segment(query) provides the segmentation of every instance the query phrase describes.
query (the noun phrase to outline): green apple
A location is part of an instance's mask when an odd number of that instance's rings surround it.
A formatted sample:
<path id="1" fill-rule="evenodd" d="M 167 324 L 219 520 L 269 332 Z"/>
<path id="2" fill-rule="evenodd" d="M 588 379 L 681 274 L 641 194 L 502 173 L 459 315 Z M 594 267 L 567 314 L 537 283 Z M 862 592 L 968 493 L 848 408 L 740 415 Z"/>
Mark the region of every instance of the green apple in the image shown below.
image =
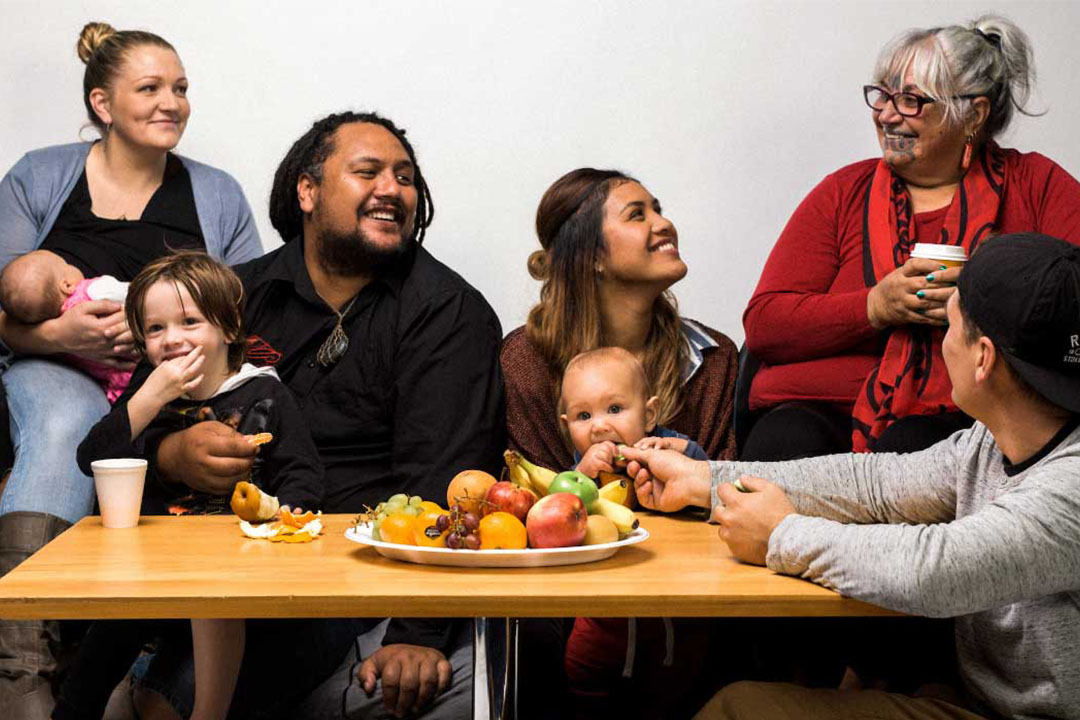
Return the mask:
<path id="1" fill-rule="evenodd" d="M 596 483 L 586 475 L 576 470 L 562 472 L 554 477 L 548 489 L 548 495 L 563 492 L 568 492 L 578 496 L 582 501 L 588 512 L 592 512 L 593 507 L 600 496 Z"/>

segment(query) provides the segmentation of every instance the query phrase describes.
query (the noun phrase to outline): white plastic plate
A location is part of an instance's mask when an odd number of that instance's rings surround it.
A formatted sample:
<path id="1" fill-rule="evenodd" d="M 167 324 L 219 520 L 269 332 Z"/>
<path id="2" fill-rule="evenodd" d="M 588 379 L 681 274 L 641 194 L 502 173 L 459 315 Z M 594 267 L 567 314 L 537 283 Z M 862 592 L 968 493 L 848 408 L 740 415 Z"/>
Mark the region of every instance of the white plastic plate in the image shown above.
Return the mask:
<path id="1" fill-rule="evenodd" d="M 405 545 L 375 540 L 371 537 L 371 526 L 366 524 L 346 530 L 345 535 L 348 540 L 373 547 L 382 556 L 396 560 L 420 564 L 462 567 L 504 567 L 508 568 L 541 567 L 588 563 L 612 557 L 620 548 L 642 542 L 649 537 L 648 531 L 640 527 L 619 541 L 602 544 L 561 548 L 513 550 L 456 550 Z"/>

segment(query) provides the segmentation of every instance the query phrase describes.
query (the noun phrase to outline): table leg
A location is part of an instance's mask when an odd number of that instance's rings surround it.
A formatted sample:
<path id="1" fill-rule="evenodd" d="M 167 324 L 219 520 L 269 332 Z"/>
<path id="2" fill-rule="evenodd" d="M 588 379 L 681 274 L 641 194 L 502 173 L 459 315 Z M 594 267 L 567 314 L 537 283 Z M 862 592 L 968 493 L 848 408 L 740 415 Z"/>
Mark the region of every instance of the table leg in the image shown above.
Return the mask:
<path id="1" fill-rule="evenodd" d="M 473 717 L 477 720 L 514 720 L 517 715 L 517 661 L 519 624 L 516 618 L 476 618 L 474 623 L 473 704 Z"/>

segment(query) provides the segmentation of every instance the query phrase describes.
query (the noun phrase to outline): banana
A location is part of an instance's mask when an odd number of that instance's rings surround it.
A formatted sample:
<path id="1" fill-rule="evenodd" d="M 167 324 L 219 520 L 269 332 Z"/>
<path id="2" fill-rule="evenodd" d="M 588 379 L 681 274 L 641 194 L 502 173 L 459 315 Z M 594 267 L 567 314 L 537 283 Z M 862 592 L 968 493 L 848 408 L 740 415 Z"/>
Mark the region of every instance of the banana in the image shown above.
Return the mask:
<path id="1" fill-rule="evenodd" d="M 615 503 L 601 496 L 596 502 L 593 508 L 596 514 L 602 515 L 611 520 L 619 531 L 620 537 L 628 534 L 638 527 L 639 522 L 633 511 L 620 504 Z"/>
<path id="2" fill-rule="evenodd" d="M 616 502 L 620 502 L 628 508 L 634 510 L 637 506 L 637 498 L 633 481 L 624 474 L 599 471 L 597 478 L 598 483 L 601 487 L 601 496 L 606 497 Z M 624 494 L 621 490 L 614 488 L 609 489 L 606 493 L 614 493 L 614 496 L 605 493 L 602 489 L 610 484 L 617 484 L 621 482 L 625 483 L 626 492 Z"/>
<path id="3" fill-rule="evenodd" d="M 611 481 L 601 487 L 599 491 L 599 496 L 617 504 L 625 505 L 629 492 L 628 483 L 626 478 L 619 478 L 621 479 Z"/>
<path id="4" fill-rule="evenodd" d="M 533 486 L 528 474 L 521 465 L 515 462 L 511 463 L 507 457 L 507 465 L 509 473 L 510 481 L 514 484 L 525 489 L 529 490 L 538 496 L 540 495 Z M 507 455 L 511 452 L 507 450 Z"/>
<path id="5" fill-rule="evenodd" d="M 511 470 L 511 474 L 513 478 L 513 467 L 517 466 L 523 469 L 527 475 L 533 491 L 541 497 L 547 494 L 547 490 L 557 473 L 553 470 L 535 465 L 526 460 L 521 454 L 508 449 L 504 454 L 504 459 L 507 465 Z"/>

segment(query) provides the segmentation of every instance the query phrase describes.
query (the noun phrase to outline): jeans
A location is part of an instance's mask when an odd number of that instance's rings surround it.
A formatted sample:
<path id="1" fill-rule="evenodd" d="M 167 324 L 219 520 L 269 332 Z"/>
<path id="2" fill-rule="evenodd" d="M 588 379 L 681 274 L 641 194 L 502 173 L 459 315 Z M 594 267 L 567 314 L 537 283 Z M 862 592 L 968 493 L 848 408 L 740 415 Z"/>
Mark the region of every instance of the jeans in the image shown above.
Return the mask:
<path id="1" fill-rule="evenodd" d="M 57 362 L 39 358 L 17 359 L 1 377 L 7 396 L 15 458 L 14 466 L 0 502 L 0 515 L 18 511 L 46 513 L 74 523 L 93 510 L 95 495 L 93 480 L 81 472 L 76 463 L 76 449 L 93 425 L 109 412 L 110 406 L 98 382 L 82 372 Z"/>

